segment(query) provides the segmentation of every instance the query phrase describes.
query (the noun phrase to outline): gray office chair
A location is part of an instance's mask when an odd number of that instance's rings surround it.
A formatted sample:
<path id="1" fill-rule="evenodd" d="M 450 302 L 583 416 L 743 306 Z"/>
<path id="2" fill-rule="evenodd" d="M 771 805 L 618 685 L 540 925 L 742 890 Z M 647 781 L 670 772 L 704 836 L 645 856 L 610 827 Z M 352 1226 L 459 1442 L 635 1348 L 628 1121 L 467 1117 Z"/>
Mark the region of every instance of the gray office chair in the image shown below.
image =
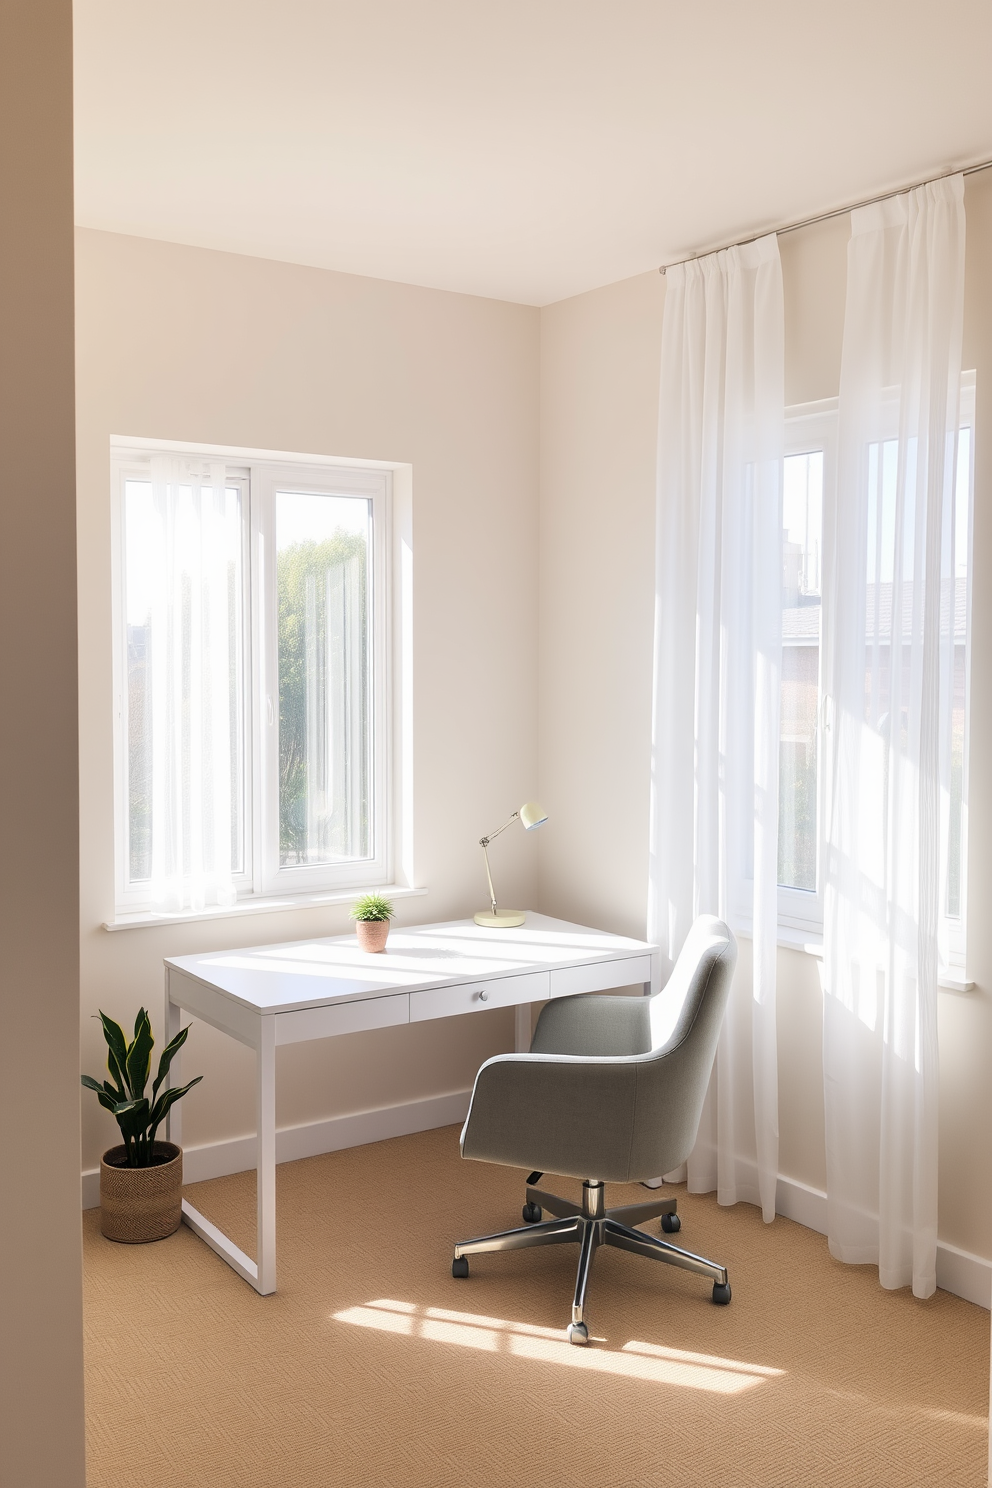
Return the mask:
<path id="1" fill-rule="evenodd" d="M 674 1198 L 660 1198 L 611 1210 L 605 1207 L 604 1182 L 645 1182 L 682 1165 L 694 1144 L 736 962 L 736 941 L 724 922 L 708 915 L 696 920 L 666 987 L 652 998 L 580 995 L 552 1000 L 542 1010 L 529 1053 L 495 1056 L 479 1069 L 461 1139 L 462 1157 L 533 1169 L 527 1181 L 524 1227 L 455 1244 L 452 1274 L 467 1277 L 470 1255 L 573 1242 L 581 1246 L 568 1340 L 579 1345 L 588 1342 L 585 1309 L 589 1272 L 598 1245 L 610 1245 L 712 1278 L 714 1303 L 729 1303 L 731 1294 L 726 1268 L 632 1227 L 658 1216 L 669 1235 L 681 1229 Z M 533 1187 L 547 1171 L 583 1179 L 581 1205 Z M 557 1218 L 541 1223 L 544 1208 Z"/>

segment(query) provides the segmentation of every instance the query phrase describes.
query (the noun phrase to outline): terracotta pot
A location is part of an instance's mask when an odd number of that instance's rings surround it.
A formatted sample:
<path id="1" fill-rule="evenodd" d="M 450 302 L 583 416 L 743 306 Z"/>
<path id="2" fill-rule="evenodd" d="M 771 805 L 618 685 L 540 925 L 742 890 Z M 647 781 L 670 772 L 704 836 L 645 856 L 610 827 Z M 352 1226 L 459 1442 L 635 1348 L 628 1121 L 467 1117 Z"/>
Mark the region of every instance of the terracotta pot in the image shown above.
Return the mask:
<path id="1" fill-rule="evenodd" d="M 155 1141 L 152 1154 L 160 1160 L 149 1168 L 127 1168 L 124 1145 L 114 1146 L 103 1155 L 100 1173 L 101 1231 L 106 1238 L 123 1243 L 145 1243 L 163 1238 L 173 1233 L 181 1224 L 182 1180 L 182 1149 L 171 1142 Z"/>
<path id="2" fill-rule="evenodd" d="M 356 920 L 356 934 L 360 948 L 365 952 L 374 953 L 382 952 L 385 948 L 388 936 L 390 923 L 388 919 L 382 920 Z"/>

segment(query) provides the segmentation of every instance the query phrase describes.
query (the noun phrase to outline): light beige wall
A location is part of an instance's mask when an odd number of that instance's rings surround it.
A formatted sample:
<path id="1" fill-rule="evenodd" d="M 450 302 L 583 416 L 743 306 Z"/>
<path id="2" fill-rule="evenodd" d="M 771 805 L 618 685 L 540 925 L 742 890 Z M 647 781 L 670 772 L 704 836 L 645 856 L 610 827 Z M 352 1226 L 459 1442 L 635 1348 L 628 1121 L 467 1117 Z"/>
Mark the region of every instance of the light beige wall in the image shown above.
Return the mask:
<path id="1" fill-rule="evenodd" d="M 653 578 L 655 436 L 664 278 L 651 273 L 560 303 L 542 311 L 542 504 L 540 712 L 540 788 L 557 826 L 540 844 L 540 903 L 552 912 L 643 935 L 646 911 Z M 992 1256 L 992 1031 L 992 922 L 982 909 L 992 893 L 992 758 L 981 742 L 992 730 L 992 593 L 978 581 L 973 603 L 970 895 L 970 970 L 977 988 L 966 994 L 940 992 L 940 1239 L 980 1255 Z M 781 241 L 786 306 L 786 392 L 790 404 L 838 394 L 849 220 L 842 218 L 784 236 Z M 780 1171 L 817 1189 L 825 1185 L 822 1095 L 822 999 L 816 960 L 800 952 L 779 952 Z M 969 178 L 965 366 L 978 368 L 974 571 L 981 576 L 992 555 L 992 173 Z"/>
<path id="2" fill-rule="evenodd" d="M 542 799 L 552 818 L 540 844 L 540 900 L 545 911 L 621 933 L 643 935 L 645 926 L 654 564 L 654 475 L 660 339 L 666 280 L 653 272 L 553 305 L 542 311 L 541 386 L 540 775 Z"/>
<path id="3" fill-rule="evenodd" d="M 779 241 L 783 272 L 786 340 L 785 348 L 786 402 L 791 405 L 838 396 L 846 289 L 846 258 L 850 232 L 850 217 L 844 215 L 794 232 L 782 234 Z"/>
<path id="4" fill-rule="evenodd" d="M 96 1073 L 103 1057 L 95 1010 L 129 1018 L 142 1000 L 161 1023 L 162 956 L 347 931 L 347 909 L 324 909 L 111 933 L 99 927 L 113 912 L 113 851 L 109 447 L 111 435 L 131 435 L 410 463 L 414 472 L 414 792 L 416 877 L 431 893 L 398 903 L 400 923 L 452 917 L 480 907 L 486 895 L 478 839 L 536 791 L 536 646 L 539 312 L 527 307 L 111 234 L 77 233 L 78 390 L 83 1068 Z M 484 1057 L 512 1046 L 512 1011 L 493 1012 L 280 1049 L 278 1123 L 288 1125 L 467 1088 Z M 183 1070 L 206 1076 L 185 1102 L 184 1139 L 191 1146 L 253 1130 L 252 1055 L 201 1025 L 194 1025 Z M 497 848 L 500 887 L 505 898 L 533 904 L 536 894 L 536 840 L 508 832 Z M 93 1167 L 114 1133 L 112 1120 L 88 1099 L 84 1104 L 84 1168 Z"/>
<path id="5" fill-rule="evenodd" d="M 0 1245 L 0 1481 L 12 1488 L 80 1488 L 84 1481 L 81 1261 L 79 1197 L 76 652 L 74 443 L 73 438 L 72 13 L 71 0 L 12 0 L 0 7 L 0 443 L 4 458 L 0 498 L 0 947 L 0 1184 L 5 1206 Z"/>

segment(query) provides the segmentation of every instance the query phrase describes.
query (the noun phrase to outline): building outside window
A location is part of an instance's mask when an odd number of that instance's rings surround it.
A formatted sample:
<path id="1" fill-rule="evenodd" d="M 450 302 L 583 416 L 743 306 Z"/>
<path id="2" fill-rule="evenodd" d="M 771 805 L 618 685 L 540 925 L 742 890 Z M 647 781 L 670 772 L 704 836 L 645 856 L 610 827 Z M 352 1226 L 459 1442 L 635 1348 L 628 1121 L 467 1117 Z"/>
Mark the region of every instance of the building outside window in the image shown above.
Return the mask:
<path id="1" fill-rule="evenodd" d="M 778 868 L 780 924 L 812 934 L 822 930 L 822 892 L 819 857 L 822 773 L 822 754 L 820 693 L 822 614 L 824 506 L 836 472 L 836 399 L 788 410 L 783 481 L 782 649 L 779 778 L 779 837 Z"/>
<path id="2" fill-rule="evenodd" d="M 817 889 L 818 732 L 821 620 L 821 571 L 824 452 L 823 448 L 787 455 L 784 464 L 783 567 L 779 841 L 778 882 L 784 888 L 815 894 Z"/>

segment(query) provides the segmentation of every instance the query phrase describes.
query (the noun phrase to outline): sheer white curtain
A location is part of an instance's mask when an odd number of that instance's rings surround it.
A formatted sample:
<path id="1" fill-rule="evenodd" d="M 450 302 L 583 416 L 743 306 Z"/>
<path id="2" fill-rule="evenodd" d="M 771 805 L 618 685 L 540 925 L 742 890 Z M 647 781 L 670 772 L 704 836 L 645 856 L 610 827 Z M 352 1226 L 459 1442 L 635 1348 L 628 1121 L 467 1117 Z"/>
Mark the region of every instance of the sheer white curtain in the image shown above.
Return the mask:
<path id="1" fill-rule="evenodd" d="M 766 1221 L 774 1217 L 778 1159 L 778 1117 L 775 1010 L 782 553 L 782 469 L 784 426 L 784 324 L 782 280 L 777 238 L 770 237 L 669 269 L 663 331 L 659 434 L 654 716 L 653 725 L 649 933 L 674 961 L 697 914 L 712 911 L 734 925 L 751 919 L 754 953 L 750 970 L 741 958 L 697 1145 L 688 1163 L 688 1184 L 693 1192 L 716 1189 L 720 1203 L 760 1202 Z"/>
<path id="2" fill-rule="evenodd" d="M 878 1264 L 881 1285 L 929 1296 L 935 1288 L 937 1200 L 937 978 L 950 745 L 947 696 L 953 673 L 954 500 L 961 357 L 965 229 L 962 177 L 956 176 L 853 212 L 840 392 L 838 486 L 828 563 L 824 664 L 828 791 L 826 812 L 824 1061 L 829 1245 L 842 1261 Z"/>
<path id="3" fill-rule="evenodd" d="M 151 889 L 154 903 L 172 910 L 235 902 L 234 873 L 243 867 L 243 816 L 240 808 L 243 710 L 241 703 L 242 530 L 238 491 L 228 490 L 224 464 L 183 461 L 163 456 L 152 461 L 153 523 L 159 552 L 150 576 L 149 645 L 151 692 L 146 748 L 150 754 L 151 804 Z"/>

